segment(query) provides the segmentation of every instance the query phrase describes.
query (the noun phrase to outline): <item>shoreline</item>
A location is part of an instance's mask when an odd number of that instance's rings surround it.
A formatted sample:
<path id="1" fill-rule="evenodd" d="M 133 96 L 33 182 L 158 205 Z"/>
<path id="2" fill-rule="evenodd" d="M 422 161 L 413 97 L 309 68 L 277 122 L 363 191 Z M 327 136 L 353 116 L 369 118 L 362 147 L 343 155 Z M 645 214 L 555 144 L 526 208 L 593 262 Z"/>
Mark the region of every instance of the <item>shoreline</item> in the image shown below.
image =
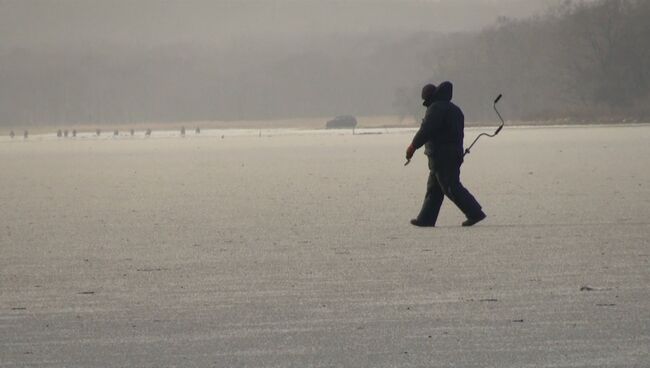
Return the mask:
<path id="1" fill-rule="evenodd" d="M 129 137 L 131 128 L 137 137 L 149 128 L 154 133 L 180 133 L 180 128 L 185 127 L 186 136 L 193 136 L 197 127 L 204 133 L 210 131 L 235 132 L 233 131 L 258 132 L 300 131 L 305 132 L 341 132 L 352 131 L 352 128 L 330 129 L 325 127 L 326 118 L 307 118 L 305 119 L 297 119 L 246 121 L 204 121 L 167 123 L 162 122 L 104 125 L 74 124 L 64 127 L 58 125 L 46 126 L 19 127 L 11 126 L 3 127 L 0 135 L 0 139 L 9 138 L 9 131 L 14 131 L 16 140 L 23 139 L 23 133 L 25 129 L 29 132 L 29 136 L 42 137 L 56 136 L 57 130 L 67 130 L 71 133 L 74 128 L 79 135 L 96 137 L 95 133 L 97 129 L 101 129 L 101 136 L 111 138 L 115 130 L 119 131 L 118 137 Z M 548 121 L 506 121 L 505 127 L 514 128 L 605 127 L 629 127 L 650 125 L 650 121 L 624 121 L 616 122 L 608 121 L 570 122 L 564 119 Z M 390 124 L 389 121 L 394 121 L 398 118 L 391 116 L 379 116 L 377 117 L 358 117 L 359 123 L 354 130 L 359 132 L 389 130 L 416 130 L 420 124 L 412 121 Z M 498 126 L 499 122 L 482 121 L 478 122 L 466 122 L 465 128 L 471 130 Z M 70 140 L 74 137 L 66 137 Z"/>

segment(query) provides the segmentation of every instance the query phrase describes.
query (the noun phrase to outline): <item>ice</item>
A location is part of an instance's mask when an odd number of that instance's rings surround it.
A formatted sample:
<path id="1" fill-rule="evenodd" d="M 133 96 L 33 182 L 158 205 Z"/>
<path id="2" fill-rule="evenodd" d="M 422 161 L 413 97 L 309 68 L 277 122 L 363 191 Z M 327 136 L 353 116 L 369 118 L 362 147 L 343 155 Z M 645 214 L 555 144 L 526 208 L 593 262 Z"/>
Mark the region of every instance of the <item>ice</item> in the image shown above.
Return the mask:
<path id="1" fill-rule="evenodd" d="M 176 132 L 155 132 L 150 139 L 100 137 L 65 141 L 47 136 L 0 143 L 0 178 L 0 367 L 27 366 L 71 367 L 179 366 L 224 367 L 437 367 L 623 367 L 644 366 L 650 359 L 650 169 L 650 126 L 633 126 L 505 128 L 496 139 L 481 139 L 463 165 L 462 180 L 482 204 L 489 218 L 473 228 L 461 228 L 462 214 L 445 200 L 437 228 L 417 229 L 407 222 L 417 213 L 426 187 L 426 159 L 419 150 L 408 167 L 403 166 L 405 150 L 414 130 L 368 130 L 376 134 L 352 135 L 351 131 L 261 130 L 206 131 L 196 138 L 191 130 L 183 140 Z M 466 143 L 485 129 L 467 130 Z"/>

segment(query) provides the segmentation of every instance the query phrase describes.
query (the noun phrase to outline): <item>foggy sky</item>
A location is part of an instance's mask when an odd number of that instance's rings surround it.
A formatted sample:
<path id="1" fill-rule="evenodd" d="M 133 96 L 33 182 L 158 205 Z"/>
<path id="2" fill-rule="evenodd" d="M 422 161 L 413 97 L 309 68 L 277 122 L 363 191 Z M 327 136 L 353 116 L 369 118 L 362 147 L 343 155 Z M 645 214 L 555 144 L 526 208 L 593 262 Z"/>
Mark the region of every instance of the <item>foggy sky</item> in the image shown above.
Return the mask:
<path id="1" fill-rule="evenodd" d="M 420 83 L 431 76 L 430 65 L 423 62 L 421 54 L 430 52 L 431 38 L 438 34 L 479 29 L 494 23 L 498 17 L 522 17 L 541 12 L 557 0 L 257 0 L 175 0 L 0 0 L 0 124 L 7 125 L 116 121 L 266 118 L 320 116 L 344 114 L 392 114 L 396 89 Z"/>
<path id="2" fill-rule="evenodd" d="M 0 30 L 2 47 L 13 46 L 46 46 L 82 45 L 94 42 L 129 44 L 153 44 L 188 43 L 217 45 L 248 38 L 302 38 L 310 35 L 335 34 L 360 34 L 385 30 L 409 32 L 418 31 L 452 31 L 476 29 L 491 23 L 499 16 L 524 16 L 546 9 L 551 0 L 298 0 L 230 0 L 222 1 L 200 0 L 55 0 L 0 0 Z"/>

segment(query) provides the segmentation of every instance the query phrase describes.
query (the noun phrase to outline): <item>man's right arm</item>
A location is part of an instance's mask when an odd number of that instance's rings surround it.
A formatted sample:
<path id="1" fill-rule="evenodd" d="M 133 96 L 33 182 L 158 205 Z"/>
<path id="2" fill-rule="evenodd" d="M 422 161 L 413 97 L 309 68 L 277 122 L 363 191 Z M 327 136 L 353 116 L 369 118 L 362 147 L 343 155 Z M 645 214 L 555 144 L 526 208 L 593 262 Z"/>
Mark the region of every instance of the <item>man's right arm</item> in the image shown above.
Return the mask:
<path id="1" fill-rule="evenodd" d="M 411 144 L 415 150 L 417 150 L 430 140 L 443 122 L 444 115 L 442 105 L 438 103 L 435 103 L 428 108 L 419 130 L 414 137 Z"/>

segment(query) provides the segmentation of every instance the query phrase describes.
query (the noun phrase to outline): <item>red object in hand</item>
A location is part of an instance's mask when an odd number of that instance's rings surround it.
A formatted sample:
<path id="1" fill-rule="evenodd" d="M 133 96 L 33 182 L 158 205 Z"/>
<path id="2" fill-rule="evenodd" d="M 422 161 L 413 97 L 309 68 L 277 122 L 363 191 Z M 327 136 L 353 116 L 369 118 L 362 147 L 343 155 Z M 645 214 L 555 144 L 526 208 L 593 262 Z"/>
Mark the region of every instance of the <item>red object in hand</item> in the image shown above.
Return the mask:
<path id="1" fill-rule="evenodd" d="M 415 152 L 415 149 L 412 144 L 408 146 L 406 153 L 406 159 L 409 160 L 412 158 Z"/>

